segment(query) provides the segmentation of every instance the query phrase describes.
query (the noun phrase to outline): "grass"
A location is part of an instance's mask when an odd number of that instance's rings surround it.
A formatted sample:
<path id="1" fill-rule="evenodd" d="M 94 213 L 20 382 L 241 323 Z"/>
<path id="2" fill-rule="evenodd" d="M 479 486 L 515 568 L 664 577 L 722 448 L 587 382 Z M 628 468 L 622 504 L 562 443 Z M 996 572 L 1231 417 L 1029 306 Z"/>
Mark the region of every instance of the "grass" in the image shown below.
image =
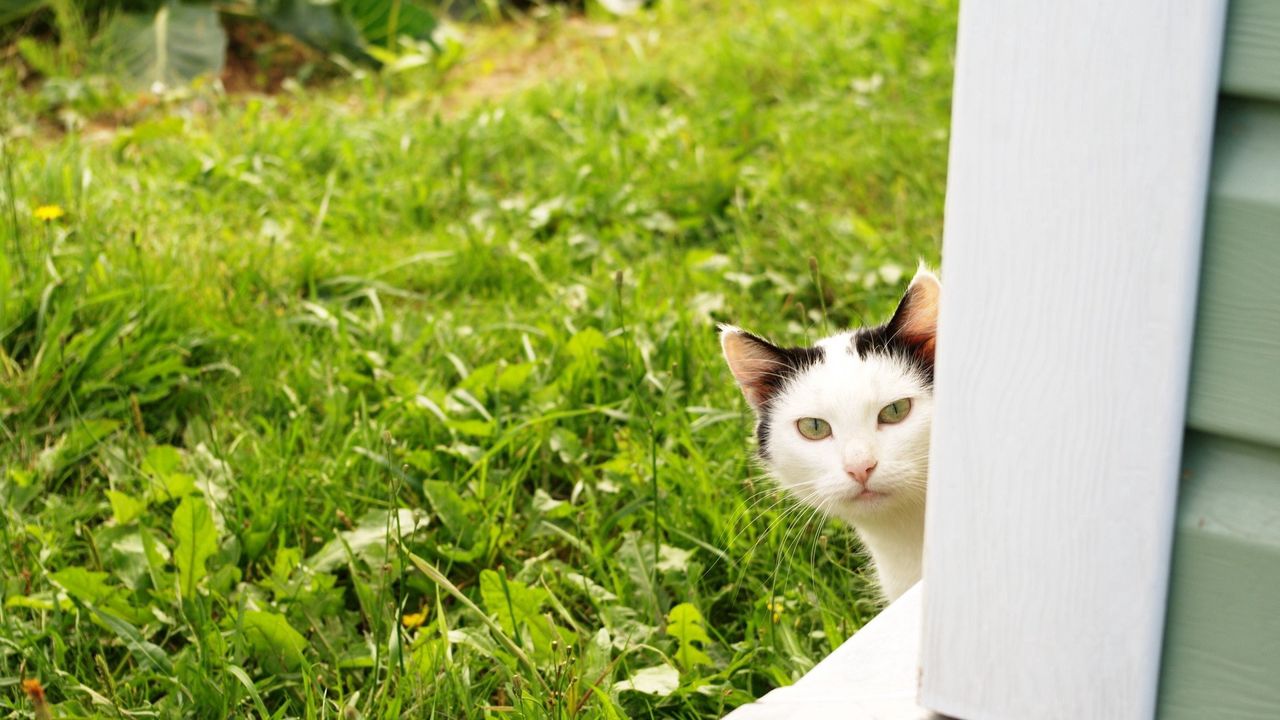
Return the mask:
<path id="1" fill-rule="evenodd" d="M 751 419 L 719 356 L 714 323 L 728 320 L 795 343 L 891 310 L 918 258 L 938 259 L 955 4 L 823 0 L 805 3 L 670 3 L 578 39 L 509 92 L 420 93 L 407 78 L 302 94 L 230 99 L 207 94 L 150 108 L 130 126 L 65 134 L 8 132 L 0 165 L 0 715 L 26 718 L 32 706 L 19 681 L 40 681 L 56 717 L 714 717 L 798 677 L 874 614 L 877 602 L 851 532 L 813 518 L 774 491 L 751 462 Z M 48 203 L 67 210 L 55 221 L 34 217 Z M 5 117 L 22 116 L 11 94 Z"/>

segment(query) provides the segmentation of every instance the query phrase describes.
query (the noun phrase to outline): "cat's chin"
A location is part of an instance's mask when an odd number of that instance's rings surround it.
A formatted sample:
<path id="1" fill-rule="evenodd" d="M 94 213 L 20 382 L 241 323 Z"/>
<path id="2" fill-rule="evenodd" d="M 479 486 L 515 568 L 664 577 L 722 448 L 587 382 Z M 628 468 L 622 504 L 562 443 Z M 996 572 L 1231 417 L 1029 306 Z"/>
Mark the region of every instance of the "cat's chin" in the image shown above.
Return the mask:
<path id="1" fill-rule="evenodd" d="M 846 491 L 839 496 L 835 505 L 835 514 L 851 521 L 871 518 L 890 510 L 897 505 L 898 495 L 892 491 L 859 489 Z"/>

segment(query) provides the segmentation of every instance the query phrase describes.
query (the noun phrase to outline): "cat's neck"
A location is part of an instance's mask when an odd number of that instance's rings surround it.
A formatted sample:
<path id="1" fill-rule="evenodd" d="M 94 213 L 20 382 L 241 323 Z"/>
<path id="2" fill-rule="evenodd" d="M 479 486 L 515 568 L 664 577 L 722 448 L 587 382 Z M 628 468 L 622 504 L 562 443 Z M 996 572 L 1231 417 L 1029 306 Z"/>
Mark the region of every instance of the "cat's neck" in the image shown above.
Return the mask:
<path id="1" fill-rule="evenodd" d="M 869 521 L 864 518 L 853 524 L 863 544 L 871 554 L 881 588 L 888 601 L 892 602 L 920 580 L 923 548 L 924 522 L 923 508 L 914 512 L 896 513 L 890 516 Z"/>

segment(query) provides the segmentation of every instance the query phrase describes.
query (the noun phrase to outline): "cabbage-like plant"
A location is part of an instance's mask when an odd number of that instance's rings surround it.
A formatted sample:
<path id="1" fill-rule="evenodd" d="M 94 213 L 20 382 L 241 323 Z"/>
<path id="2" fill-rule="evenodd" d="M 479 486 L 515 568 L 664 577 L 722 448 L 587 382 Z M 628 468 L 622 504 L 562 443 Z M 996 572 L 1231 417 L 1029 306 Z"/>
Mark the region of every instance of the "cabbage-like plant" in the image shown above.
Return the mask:
<path id="1" fill-rule="evenodd" d="M 376 66 L 380 59 L 395 55 L 400 38 L 429 42 L 437 23 L 435 15 L 417 0 L 91 0 L 77 4 L 67 0 L 4 0 L 0 5 L 0 26 L 14 26 L 40 11 L 51 10 L 60 34 L 67 35 L 71 29 L 95 28 L 94 42 L 102 48 L 103 56 L 127 87 L 144 88 L 179 86 L 203 74 L 219 74 L 226 58 L 227 36 L 222 23 L 223 14 L 260 19 L 278 32 L 289 34 L 318 49 Z"/>

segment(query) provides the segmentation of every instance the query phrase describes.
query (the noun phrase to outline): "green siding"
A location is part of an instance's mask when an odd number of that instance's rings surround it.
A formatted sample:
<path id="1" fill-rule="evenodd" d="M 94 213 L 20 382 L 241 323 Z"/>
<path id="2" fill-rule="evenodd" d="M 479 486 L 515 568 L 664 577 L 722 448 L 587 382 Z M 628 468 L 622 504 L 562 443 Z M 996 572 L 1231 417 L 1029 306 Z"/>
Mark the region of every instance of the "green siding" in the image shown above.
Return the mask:
<path id="1" fill-rule="evenodd" d="M 1162 720 L 1204 720 L 1210 718 L 1277 718 L 1280 705 L 1280 450 L 1252 445 L 1192 432 L 1187 436 L 1162 670 L 1159 716 Z"/>
<path id="2" fill-rule="evenodd" d="M 1232 0 L 1229 5 L 1225 51 L 1223 61 L 1222 86 L 1225 93 L 1275 99 L 1280 100 L 1280 0 Z"/>
<path id="3" fill-rule="evenodd" d="M 1169 593 L 1158 714 L 1162 720 L 1265 719 L 1280 717 L 1280 101 L 1280 0 L 1230 0 L 1219 107 L 1214 148 L 1188 404 L 1188 425 Z"/>
<path id="4" fill-rule="evenodd" d="M 1280 104 L 1224 100 L 1219 112 L 1211 185 L 1189 399 L 1188 424 L 1194 428 L 1280 446 Z"/>

